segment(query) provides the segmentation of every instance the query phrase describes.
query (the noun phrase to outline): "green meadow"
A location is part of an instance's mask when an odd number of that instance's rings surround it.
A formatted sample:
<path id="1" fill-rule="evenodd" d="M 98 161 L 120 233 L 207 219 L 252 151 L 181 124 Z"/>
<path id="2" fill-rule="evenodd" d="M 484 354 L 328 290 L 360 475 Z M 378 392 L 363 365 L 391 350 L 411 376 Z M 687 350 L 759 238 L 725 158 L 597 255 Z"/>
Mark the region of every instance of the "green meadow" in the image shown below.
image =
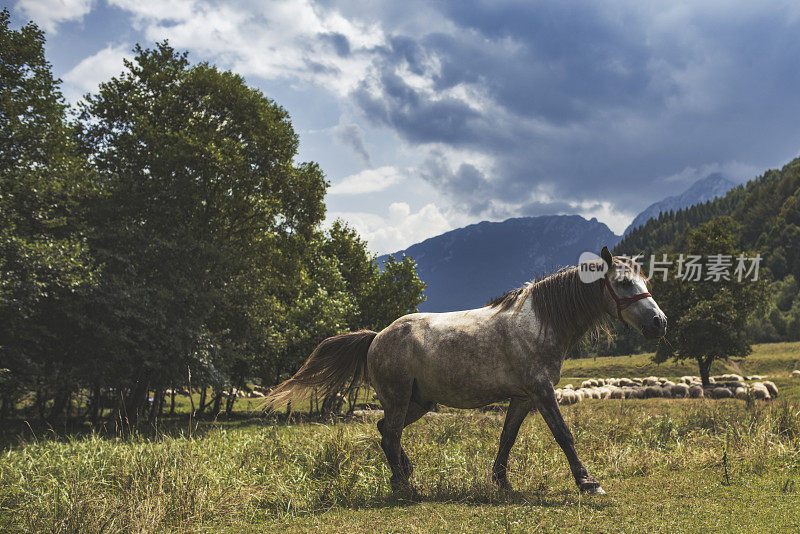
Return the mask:
<path id="1" fill-rule="evenodd" d="M 45 429 L 19 421 L 4 429 L 0 479 L 0 532 L 369 532 L 585 532 L 796 532 L 800 525 L 800 380 L 789 378 L 790 370 L 800 367 L 800 343 L 757 345 L 747 360 L 726 362 L 714 371 L 768 374 L 782 391 L 778 399 L 770 402 L 653 399 L 645 400 L 592 400 L 561 408 L 575 436 L 579 455 L 608 492 L 604 497 L 578 494 L 563 455 L 540 417 L 534 413 L 526 420 L 511 456 L 509 476 L 515 491 L 503 492 L 491 485 L 488 478 L 503 422 L 503 410 L 445 411 L 430 414 L 406 430 L 402 442 L 415 465 L 413 498 L 398 498 L 389 491 L 387 469 L 374 425 L 381 415 L 369 412 L 336 421 L 260 417 L 250 402 L 240 401 L 234 417 L 193 421 L 180 409 L 157 430 L 146 428 L 122 435 L 88 427 Z M 690 366 L 654 363 L 645 355 L 567 361 L 562 384 L 590 377 L 657 376 L 675 377 L 697 372 Z"/>

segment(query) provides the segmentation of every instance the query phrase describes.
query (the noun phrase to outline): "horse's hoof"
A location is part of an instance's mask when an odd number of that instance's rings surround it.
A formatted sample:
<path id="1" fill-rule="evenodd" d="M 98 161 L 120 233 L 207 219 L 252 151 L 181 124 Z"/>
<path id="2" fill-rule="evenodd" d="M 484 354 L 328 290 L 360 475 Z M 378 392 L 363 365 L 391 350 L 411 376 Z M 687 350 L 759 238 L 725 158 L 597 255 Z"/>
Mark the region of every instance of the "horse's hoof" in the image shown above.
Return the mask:
<path id="1" fill-rule="evenodd" d="M 390 480 L 390 484 L 392 492 L 397 495 L 403 497 L 412 497 L 415 493 L 413 485 L 407 481 L 400 481 L 392 477 Z"/>
<path id="2" fill-rule="evenodd" d="M 579 488 L 581 492 L 586 494 L 593 495 L 602 495 L 607 494 L 600 485 L 600 484 L 596 482 L 594 483 L 590 483 L 582 485 Z"/>
<path id="3" fill-rule="evenodd" d="M 503 481 L 501 481 L 495 480 L 494 482 L 497 486 L 499 490 L 509 492 L 513 491 L 513 487 L 512 486 L 507 480 Z"/>
<path id="4" fill-rule="evenodd" d="M 495 473 L 492 473 L 491 478 L 491 482 L 498 486 L 499 489 L 505 491 L 512 491 L 512 487 L 510 483 L 505 475 L 499 475 Z"/>

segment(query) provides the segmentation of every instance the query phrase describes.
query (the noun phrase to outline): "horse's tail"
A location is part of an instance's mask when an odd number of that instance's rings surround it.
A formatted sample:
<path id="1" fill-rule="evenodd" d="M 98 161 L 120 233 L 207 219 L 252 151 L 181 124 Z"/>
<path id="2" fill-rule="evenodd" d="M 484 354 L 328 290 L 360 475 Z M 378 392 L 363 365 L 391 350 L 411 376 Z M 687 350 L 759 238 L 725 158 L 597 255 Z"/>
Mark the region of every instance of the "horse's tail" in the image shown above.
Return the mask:
<path id="1" fill-rule="evenodd" d="M 349 392 L 367 380 L 366 371 L 367 350 L 378 333 L 368 330 L 360 330 L 355 332 L 337 335 L 326 339 L 318 345 L 295 375 L 282 383 L 265 397 L 267 411 L 274 409 L 293 401 L 299 401 L 308 398 L 316 391 L 325 397 L 343 390 Z"/>

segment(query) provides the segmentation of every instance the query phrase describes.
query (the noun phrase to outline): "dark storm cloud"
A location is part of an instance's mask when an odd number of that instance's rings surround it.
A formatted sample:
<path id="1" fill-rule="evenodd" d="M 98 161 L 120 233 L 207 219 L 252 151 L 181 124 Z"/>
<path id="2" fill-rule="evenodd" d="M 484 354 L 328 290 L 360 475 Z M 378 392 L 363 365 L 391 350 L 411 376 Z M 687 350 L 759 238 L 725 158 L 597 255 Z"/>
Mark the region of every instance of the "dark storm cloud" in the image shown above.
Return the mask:
<path id="1" fill-rule="evenodd" d="M 461 208 L 467 210 L 470 215 L 479 215 L 490 208 L 490 197 L 486 195 L 491 189 L 491 185 L 481 171 L 471 164 L 463 163 L 455 170 L 451 170 L 442 154 L 434 151 L 425 161 L 420 170 L 421 176 L 438 190 L 454 201 Z"/>
<path id="2" fill-rule="evenodd" d="M 423 174 L 438 189 L 473 212 L 487 209 L 489 199 L 515 203 L 518 210 L 547 209 L 538 201 L 527 202 L 526 193 L 541 185 L 553 192 L 554 201 L 609 201 L 632 212 L 689 184 L 663 180 L 688 168 L 773 167 L 800 153 L 800 98 L 800 15 L 788 4 L 743 4 L 665 3 L 660 8 L 648 3 L 580 2 L 456 2 L 436 4 L 449 26 L 433 20 L 428 30 L 407 36 L 396 30 L 375 61 L 376 75 L 352 92 L 353 101 L 373 123 L 391 128 L 413 145 L 437 144 L 490 157 L 494 161 L 491 170 L 465 167 L 458 160 L 440 164 L 436 173 L 429 164 Z M 472 102 L 459 96 L 458 89 L 468 88 L 479 96 Z M 406 72 L 429 81 L 427 88 L 409 82 Z"/>
<path id="3" fill-rule="evenodd" d="M 401 77 L 392 72 L 387 71 L 382 74 L 380 82 L 382 93 L 378 96 L 373 96 L 364 84 L 352 94 L 357 104 L 373 121 L 393 128 L 408 140 L 417 143 L 443 142 L 456 145 L 480 139 L 482 116 L 463 102 L 453 98 L 429 99 L 405 83 Z"/>

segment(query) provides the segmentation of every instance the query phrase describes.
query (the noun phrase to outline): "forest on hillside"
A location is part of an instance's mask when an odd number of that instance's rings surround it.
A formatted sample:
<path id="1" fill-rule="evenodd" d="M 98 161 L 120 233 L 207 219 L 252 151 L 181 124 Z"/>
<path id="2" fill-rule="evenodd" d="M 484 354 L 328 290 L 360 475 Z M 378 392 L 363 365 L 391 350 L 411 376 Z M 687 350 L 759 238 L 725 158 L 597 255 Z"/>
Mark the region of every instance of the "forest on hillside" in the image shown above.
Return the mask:
<path id="1" fill-rule="evenodd" d="M 729 241 L 729 254 L 746 254 L 761 257 L 759 276 L 765 287 L 760 301 L 741 328 L 742 334 L 748 342 L 800 341 L 800 157 L 788 163 L 778 170 L 771 170 L 713 200 L 676 211 L 665 212 L 629 233 L 614 249 L 617 254 L 640 255 L 646 271 L 651 257 L 660 260 L 665 256 L 673 260 L 691 249 L 691 241 L 712 227 L 719 231 L 716 241 Z M 585 342 L 574 351 L 576 356 L 615 354 L 628 354 L 645 350 L 655 351 L 664 346 L 644 340 L 634 332 L 615 325 L 611 336 Z M 655 276 L 651 281 L 656 300 L 667 302 L 676 294 L 676 288 Z M 694 251 L 699 254 L 713 253 L 713 244 Z M 666 310 L 668 316 L 676 315 Z"/>
<path id="2" fill-rule="evenodd" d="M 10 28 L 8 10 L 0 12 L 0 414 L 5 419 L 21 408 L 26 416 L 51 421 L 64 416 L 97 420 L 101 415 L 126 426 L 145 416 L 154 421 L 163 411 L 166 391 L 191 390 L 202 392 L 196 413 L 231 411 L 237 396 L 228 393 L 257 384 L 270 386 L 292 374 L 322 338 L 358 328 L 378 329 L 418 306 L 424 288 L 410 259 L 387 263 L 381 271 L 355 231 L 340 221 L 323 230 L 327 181 L 316 163 L 296 161 L 299 140 L 286 111 L 238 76 L 205 63 L 195 64 L 164 42 L 149 50 L 138 46 L 122 71 L 72 107 L 65 102 L 45 55 L 45 34 L 31 22 L 17 31 Z"/>

